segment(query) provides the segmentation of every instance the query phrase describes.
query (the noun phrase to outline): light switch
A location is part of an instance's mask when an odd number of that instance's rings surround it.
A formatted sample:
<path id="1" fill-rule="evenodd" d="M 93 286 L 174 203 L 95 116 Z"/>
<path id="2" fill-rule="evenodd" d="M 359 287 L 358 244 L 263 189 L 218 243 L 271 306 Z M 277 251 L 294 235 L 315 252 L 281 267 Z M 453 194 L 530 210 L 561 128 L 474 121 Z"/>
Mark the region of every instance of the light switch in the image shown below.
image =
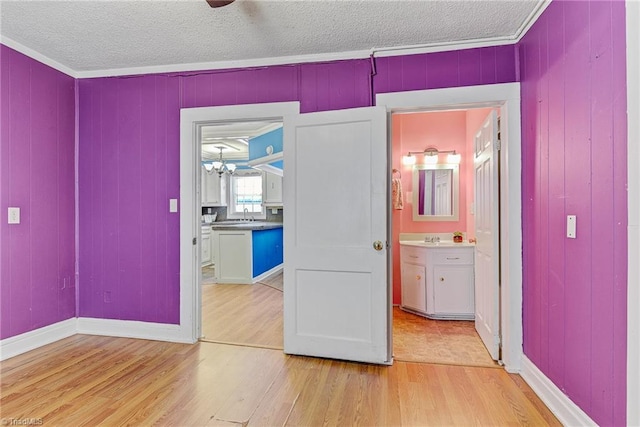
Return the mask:
<path id="1" fill-rule="evenodd" d="M 567 228 L 566 235 L 567 233 L 567 238 L 576 238 L 576 215 L 568 215 L 567 218 Z"/>
<path id="2" fill-rule="evenodd" d="M 8 224 L 20 224 L 20 208 L 18 207 L 8 207 Z"/>
<path id="3" fill-rule="evenodd" d="M 169 206 L 170 212 L 170 213 L 174 213 L 178 212 L 178 200 L 176 199 L 171 199 L 169 200 L 170 204 L 170 208 Z"/>

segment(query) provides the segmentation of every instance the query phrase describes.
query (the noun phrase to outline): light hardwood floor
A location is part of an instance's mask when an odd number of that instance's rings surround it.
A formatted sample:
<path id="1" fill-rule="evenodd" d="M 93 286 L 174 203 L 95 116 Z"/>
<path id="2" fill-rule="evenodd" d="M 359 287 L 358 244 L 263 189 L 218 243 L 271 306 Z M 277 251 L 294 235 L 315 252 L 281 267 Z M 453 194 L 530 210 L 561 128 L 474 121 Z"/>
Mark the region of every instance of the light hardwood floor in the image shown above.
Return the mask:
<path id="1" fill-rule="evenodd" d="M 1 363 L 1 417 L 5 419 L 41 418 L 45 426 L 105 426 L 128 425 L 197 426 L 385 426 L 561 425 L 519 377 L 499 369 L 397 362 L 392 366 L 379 366 L 303 357 L 287 356 L 276 350 L 200 342 L 192 345 L 129 339 L 77 335 L 5 361 Z"/>
<path id="2" fill-rule="evenodd" d="M 279 349 L 283 348 L 282 299 L 283 276 L 280 272 L 254 285 L 207 284 L 203 286 L 203 313 L 202 328 L 205 341 L 266 347 Z M 394 359 L 405 361 L 491 367 L 498 366 L 490 357 L 475 330 L 473 322 L 467 321 L 432 320 L 405 312 L 394 306 L 393 315 L 393 349 Z"/>

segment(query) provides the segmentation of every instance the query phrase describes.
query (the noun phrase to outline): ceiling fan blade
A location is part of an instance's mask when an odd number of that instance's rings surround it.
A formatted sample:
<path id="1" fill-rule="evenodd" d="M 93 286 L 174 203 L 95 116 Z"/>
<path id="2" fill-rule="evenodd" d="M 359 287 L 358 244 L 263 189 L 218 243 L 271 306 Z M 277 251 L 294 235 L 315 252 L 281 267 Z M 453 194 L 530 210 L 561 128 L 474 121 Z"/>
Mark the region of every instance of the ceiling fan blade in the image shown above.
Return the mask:
<path id="1" fill-rule="evenodd" d="M 206 0 L 210 7 L 215 8 L 222 7 L 230 4 L 234 2 L 236 0 Z"/>

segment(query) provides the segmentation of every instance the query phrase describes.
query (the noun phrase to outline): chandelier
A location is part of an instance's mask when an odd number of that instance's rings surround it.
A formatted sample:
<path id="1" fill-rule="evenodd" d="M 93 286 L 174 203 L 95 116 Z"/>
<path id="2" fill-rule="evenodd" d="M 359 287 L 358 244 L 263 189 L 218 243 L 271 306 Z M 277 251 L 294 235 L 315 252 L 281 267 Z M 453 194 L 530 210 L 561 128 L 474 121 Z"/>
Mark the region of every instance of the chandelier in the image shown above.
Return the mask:
<path id="1" fill-rule="evenodd" d="M 228 163 L 224 160 L 222 155 L 223 147 L 219 147 L 220 152 L 219 155 L 219 160 L 214 161 L 209 163 L 205 163 L 204 166 L 208 173 L 217 172 L 219 176 L 222 176 L 224 173 L 233 174 L 236 169 L 236 164 L 232 163 Z"/>

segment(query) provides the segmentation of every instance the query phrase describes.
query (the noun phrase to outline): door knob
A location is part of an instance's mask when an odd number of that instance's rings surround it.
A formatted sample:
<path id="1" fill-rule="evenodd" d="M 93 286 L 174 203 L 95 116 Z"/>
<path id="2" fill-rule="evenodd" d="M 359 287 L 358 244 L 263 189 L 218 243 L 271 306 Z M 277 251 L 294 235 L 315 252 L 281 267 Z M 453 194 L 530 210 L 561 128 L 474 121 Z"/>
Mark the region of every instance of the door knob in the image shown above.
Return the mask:
<path id="1" fill-rule="evenodd" d="M 380 241 L 375 241 L 373 244 L 373 248 L 377 251 L 381 251 L 383 248 L 383 243 Z"/>

